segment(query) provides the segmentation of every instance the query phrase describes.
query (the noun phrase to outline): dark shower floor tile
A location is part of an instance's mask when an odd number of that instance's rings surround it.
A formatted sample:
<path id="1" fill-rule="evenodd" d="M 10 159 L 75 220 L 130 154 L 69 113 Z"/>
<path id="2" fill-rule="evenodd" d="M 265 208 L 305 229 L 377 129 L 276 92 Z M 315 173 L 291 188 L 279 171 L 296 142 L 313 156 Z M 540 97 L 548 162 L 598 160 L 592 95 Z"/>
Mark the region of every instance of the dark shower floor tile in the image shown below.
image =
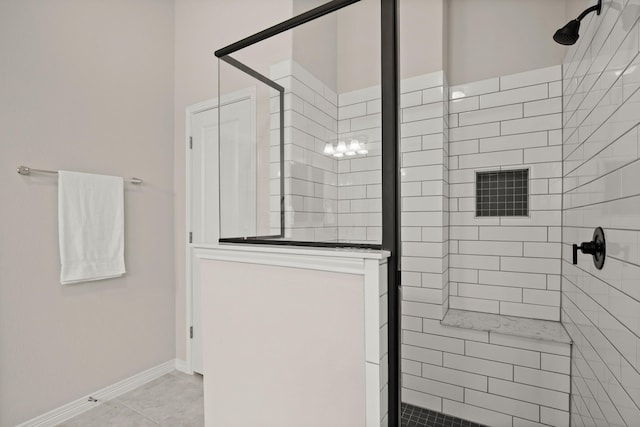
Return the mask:
<path id="1" fill-rule="evenodd" d="M 402 403 L 401 410 L 401 419 L 402 427 L 483 427 L 482 425 L 440 413 L 418 407 L 408 404 Z"/>

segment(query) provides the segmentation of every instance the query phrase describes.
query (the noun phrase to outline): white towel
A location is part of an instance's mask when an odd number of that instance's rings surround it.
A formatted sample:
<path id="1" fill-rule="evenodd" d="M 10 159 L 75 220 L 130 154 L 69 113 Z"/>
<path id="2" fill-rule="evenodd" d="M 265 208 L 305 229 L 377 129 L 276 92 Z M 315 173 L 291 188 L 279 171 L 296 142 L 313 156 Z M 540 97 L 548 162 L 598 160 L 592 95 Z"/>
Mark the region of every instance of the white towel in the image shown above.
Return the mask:
<path id="1" fill-rule="evenodd" d="M 124 253 L 124 203 L 123 178 L 119 177 L 64 171 L 59 171 L 58 207 L 59 241 L 61 264 L 61 285 L 117 277 L 125 274 Z"/>

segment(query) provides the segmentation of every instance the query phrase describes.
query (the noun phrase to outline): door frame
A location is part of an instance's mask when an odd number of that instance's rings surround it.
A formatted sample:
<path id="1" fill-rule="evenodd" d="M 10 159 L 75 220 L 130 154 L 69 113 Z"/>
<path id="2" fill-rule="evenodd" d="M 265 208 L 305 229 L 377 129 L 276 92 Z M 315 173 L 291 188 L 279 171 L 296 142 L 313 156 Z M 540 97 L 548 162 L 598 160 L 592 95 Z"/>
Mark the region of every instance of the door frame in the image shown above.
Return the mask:
<path id="1" fill-rule="evenodd" d="M 208 110 L 217 109 L 222 105 L 249 99 L 251 107 L 250 116 L 252 134 L 257 144 L 257 128 L 256 87 L 249 87 L 223 96 L 210 99 L 187 106 L 185 110 L 185 212 L 185 233 L 186 249 L 185 253 L 186 285 L 186 314 L 185 331 L 186 348 L 185 373 L 194 374 L 192 363 L 192 340 L 190 336 L 190 329 L 193 325 L 193 300 L 192 264 L 195 248 L 204 246 L 211 247 L 219 246 L 219 241 L 202 245 L 195 243 L 189 243 L 189 234 L 192 229 L 192 202 L 193 198 L 192 189 L 192 153 L 190 141 L 192 134 L 192 119 L 194 115 Z"/>

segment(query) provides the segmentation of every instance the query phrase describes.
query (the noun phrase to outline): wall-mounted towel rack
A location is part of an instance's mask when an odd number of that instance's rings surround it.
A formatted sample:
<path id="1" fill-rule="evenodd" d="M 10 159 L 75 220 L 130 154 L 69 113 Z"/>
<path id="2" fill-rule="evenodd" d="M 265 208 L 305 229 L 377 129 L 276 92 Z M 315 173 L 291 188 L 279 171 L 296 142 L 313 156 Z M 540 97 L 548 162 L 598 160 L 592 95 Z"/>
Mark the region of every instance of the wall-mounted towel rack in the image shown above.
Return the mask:
<path id="1" fill-rule="evenodd" d="M 31 172 L 51 174 L 56 174 L 57 176 L 58 172 L 56 171 L 52 171 L 48 170 L 36 169 L 25 166 L 20 166 L 17 168 L 17 172 L 22 175 L 29 175 L 32 173 Z M 133 177 L 127 180 L 127 181 L 133 184 L 142 184 L 143 180 L 139 178 Z"/>

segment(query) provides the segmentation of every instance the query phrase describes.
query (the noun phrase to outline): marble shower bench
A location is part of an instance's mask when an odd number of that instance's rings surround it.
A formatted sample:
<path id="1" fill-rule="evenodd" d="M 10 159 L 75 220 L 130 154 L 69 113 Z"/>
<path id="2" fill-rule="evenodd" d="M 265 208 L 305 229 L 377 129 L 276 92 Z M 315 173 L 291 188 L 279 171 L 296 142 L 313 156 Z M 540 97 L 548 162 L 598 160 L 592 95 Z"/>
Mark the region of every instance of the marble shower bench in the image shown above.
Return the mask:
<path id="1" fill-rule="evenodd" d="M 447 326 L 485 331 L 507 335 L 516 336 L 524 338 L 562 343 L 570 345 L 571 340 L 568 334 L 560 322 L 519 317 L 461 310 L 449 309 L 440 324 Z"/>
<path id="2" fill-rule="evenodd" d="M 440 363 L 433 365 L 422 363 L 422 376 L 445 384 L 450 388 L 451 398 L 443 398 L 443 411 L 466 419 L 488 425 L 569 427 L 571 339 L 560 322 L 449 309 L 441 321 L 439 334 L 462 344 L 451 348 L 452 353 L 444 352 Z"/>

